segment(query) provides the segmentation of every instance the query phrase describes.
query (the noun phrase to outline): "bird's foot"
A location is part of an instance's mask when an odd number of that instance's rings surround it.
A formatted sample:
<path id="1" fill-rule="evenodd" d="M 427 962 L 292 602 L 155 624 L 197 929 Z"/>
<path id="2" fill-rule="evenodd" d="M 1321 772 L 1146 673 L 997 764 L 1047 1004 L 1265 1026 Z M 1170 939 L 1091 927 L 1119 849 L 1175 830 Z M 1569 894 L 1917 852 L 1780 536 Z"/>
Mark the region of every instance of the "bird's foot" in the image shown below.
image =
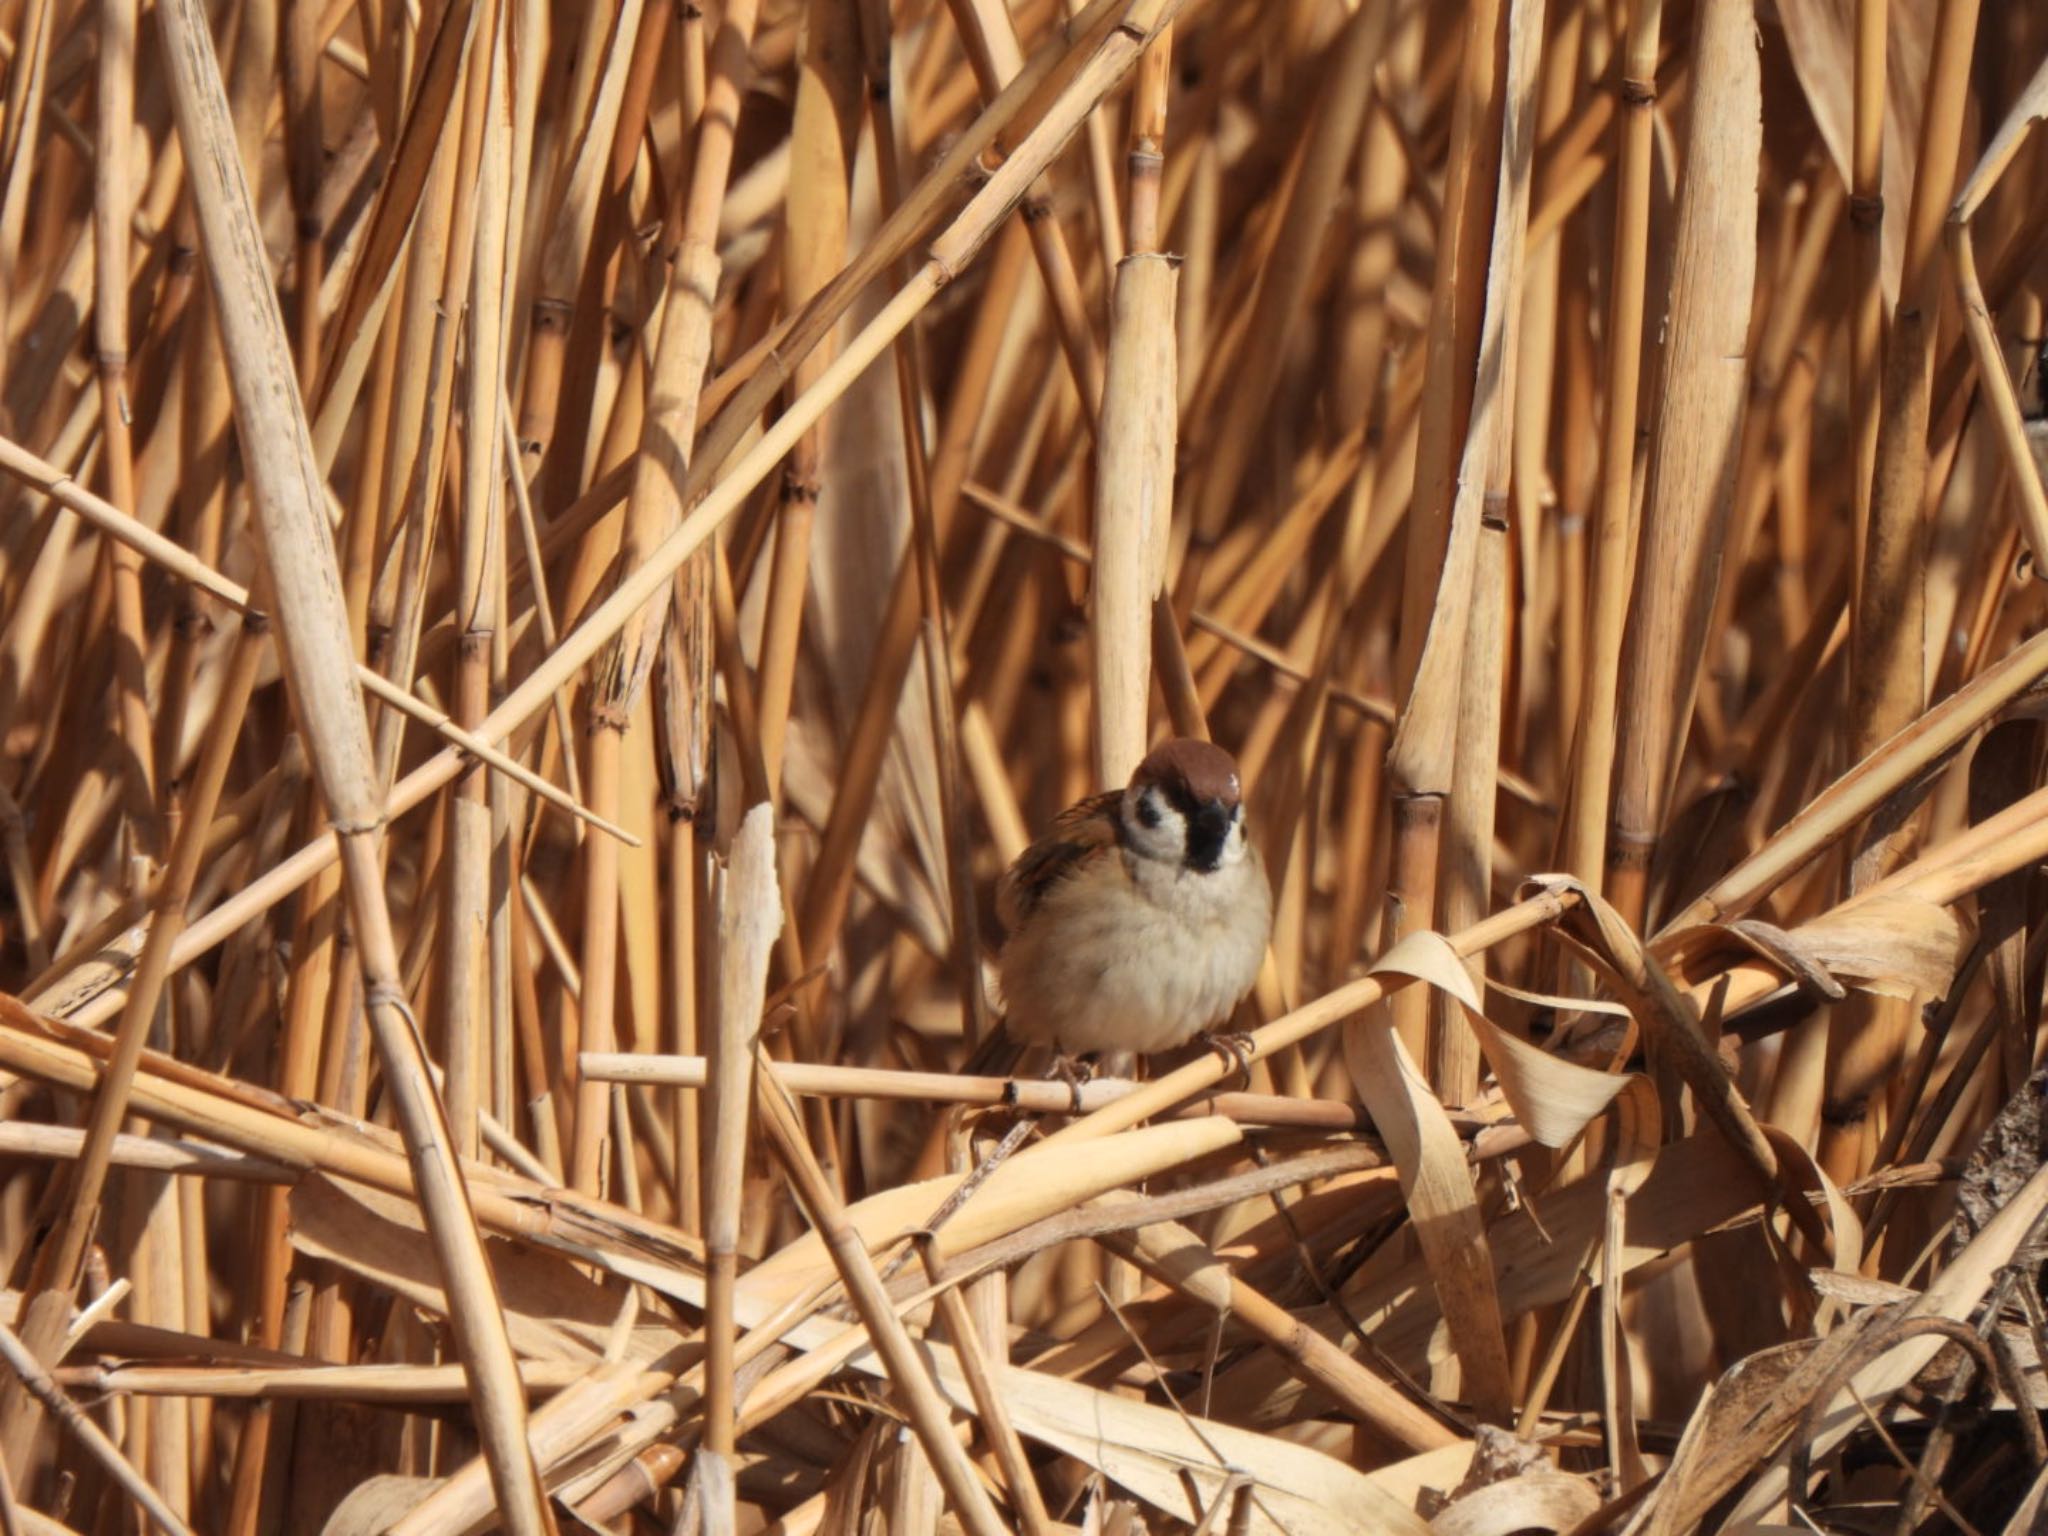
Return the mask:
<path id="1" fill-rule="evenodd" d="M 1072 1102 L 1072 1113 L 1077 1116 L 1083 1112 L 1082 1089 L 1095 1075 L 1094 1065 L 1078 1056 L 1070 1056 L 1063 1052 L 1056 1052 L 1045 1075 L 1046 1079 L 1065 1083 L 1069 1090 Z"/>
<path id="2" fill-rule="evenodd" d="M 1252 1061 L 1257 1051 L 1257 1042 L 1251 1034 L 1240 1032 L 1207 1033 L 1202 1038 L 1203 1044 L 1220 1055 L 1226 1063 L 1234 1067 L 1248 1089 L 1252 1082 Z"/>

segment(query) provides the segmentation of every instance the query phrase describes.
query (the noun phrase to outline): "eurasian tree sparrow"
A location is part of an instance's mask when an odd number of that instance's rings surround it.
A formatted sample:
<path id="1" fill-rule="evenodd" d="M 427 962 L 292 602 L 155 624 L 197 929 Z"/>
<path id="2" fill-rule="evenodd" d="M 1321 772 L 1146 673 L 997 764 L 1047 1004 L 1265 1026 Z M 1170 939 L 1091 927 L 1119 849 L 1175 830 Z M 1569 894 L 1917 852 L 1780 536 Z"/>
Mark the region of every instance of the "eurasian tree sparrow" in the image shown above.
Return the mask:
<path id="1" fill-rule="evenodd" d="M 996 909 L 1010 936 L 1000 955 L 999 974 L 1007 1031 L 1019 1043 L 1052 1046 L 1065 1058 L 1108 1049 L 1150 1054 L 1171 1049 L 1224 1023 L 1257 979 L 1271 928 L 1271 895 L 1261 856 L 1246 838 L 1239 776 L 1231 755 L 1208 742 L 1175 738 L 1149 753 L 1125 787 L 1084 799 L 1059 816 L 1050 832 L 1022 853 L 998 883 Z"/>

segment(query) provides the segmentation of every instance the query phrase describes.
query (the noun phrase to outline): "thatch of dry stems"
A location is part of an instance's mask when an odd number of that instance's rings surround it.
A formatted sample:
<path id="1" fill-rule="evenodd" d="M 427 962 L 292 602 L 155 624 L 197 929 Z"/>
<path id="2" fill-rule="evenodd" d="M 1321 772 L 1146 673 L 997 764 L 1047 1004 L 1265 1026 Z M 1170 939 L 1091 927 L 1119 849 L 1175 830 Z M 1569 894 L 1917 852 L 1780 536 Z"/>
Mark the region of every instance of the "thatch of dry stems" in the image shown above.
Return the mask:
<path id="1" fill-rule="evenodd" d="M 960 1531 L 1684 1531 L 1803 1523 L 2028 1531 L 2048 1501 L 2041 1293 L 2044 764 L 2048 12 L 1975 0 L 717 0 L 713 3 L 0 1 L 0 1344 L 0 1532 Z M 957 1072 L 992 1021 L 993 879 L 1060 807 L 1120 780 L 1162 735 L 1208 735 L 1237 754 L 1277 900 L 1270 959 L 1238 1022 L 1257 1045 L 1248 1084 L 1210 1053 L 1078 1087 Z"/>

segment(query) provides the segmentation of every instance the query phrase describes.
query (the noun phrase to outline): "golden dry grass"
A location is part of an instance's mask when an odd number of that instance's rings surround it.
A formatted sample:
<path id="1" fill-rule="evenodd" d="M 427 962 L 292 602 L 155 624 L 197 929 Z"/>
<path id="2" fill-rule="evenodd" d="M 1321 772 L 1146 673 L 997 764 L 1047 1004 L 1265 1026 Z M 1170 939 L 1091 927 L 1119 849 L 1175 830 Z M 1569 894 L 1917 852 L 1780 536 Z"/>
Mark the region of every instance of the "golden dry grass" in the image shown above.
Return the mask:
<path id="1" fill-rule="evenodd" d="M 0 1532 L 794 1532 L 2032 1530 L 2044 1503 L 2041 1050 L 2048 459 L 2038 350 L 2048 326 L 2048 11 L 1976 0 L 896 0 L 656 2 L 3 0 L 0 236 Z M 1270 961 L 1240 1020 L 1259 1046 L 1248 1085 L 1208 1053 L 1070 1090 L 956 1072 L 991 1020 L 992 882 L 1035 830 L 1176 731 L 1236 752 L 1278 899 Z"/>

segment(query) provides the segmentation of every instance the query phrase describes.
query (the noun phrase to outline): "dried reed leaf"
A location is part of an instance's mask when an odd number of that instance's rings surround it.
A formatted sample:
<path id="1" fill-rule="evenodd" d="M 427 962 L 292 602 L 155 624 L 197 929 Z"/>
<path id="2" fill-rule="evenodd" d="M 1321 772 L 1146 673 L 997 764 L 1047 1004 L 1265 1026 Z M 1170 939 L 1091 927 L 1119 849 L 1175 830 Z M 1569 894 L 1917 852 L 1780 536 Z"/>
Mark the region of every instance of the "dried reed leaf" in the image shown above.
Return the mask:
<path id="1" fill-rule="evenodd" d="M 1950 908 L 1919 900 L 1903 892 L 1887 892 L 1813 919 L 1784 936 L 1786 944 L 1801 960 L 1864 991 L 1882 996 L 1929 999 L 1945 996 L 1969 942 L 1962 925 Z"/>
<path id="2" fill-rule="evenodd" d="M 1483 1411 L 1504 1413 L 1508 1399 L 1507 1360 L 1491 1253 L 1461 1143 L 1383 1012 L 1376 1011 L 1346 1023 L 1343 1038 L 1345 1065 L 1400 1171 L 1403 1191 L 1461 1361 L 1470 1373 L 1469 1389 Z M 1375 962 L 1373 972 L 1411 975 L 1476 1008 L 1478 998 L 1461 960 L 1440 936 L 1416 934 L 1404 940 Z"/>
<path id="3" fill-rule="evenodd" d="M 941 1255 L 963 1252 L 1114 1189 L 1132 1184 L 1238 1143 L 1243 1133 L 1235 1124 L 1216 1117 L 1152 1127 L 1089 1143 L 1049 1143 L 1023 1150 L 1004 1161 L 937 1233 Z M 847 1215 L 870 1248 L 891 1245 L 922 1228 L 966 1176 L 950 1175 L 885 1190 L 850 1208 Z M 807 1235 L 760 1262 L 744 1278 L 750 1294 L 771 1300 L 798 1294 L 813 1284 L 829 1263 L 816 1235 Z"/>
<path id="4" fill-rule="evenodd" d="M 402 1200 L 363 1186 L 313 1175 L 293 1189 L 291 1238 L 299 1252 L 343 1267 L 431 1312 L 445 1313 L 446 1301 L 431 1255 L 420 1242 L 416 1213 Z M 601 1356 L 627 1290 L 618 1280 L 593 1281 L 561 1258 L 495 1240 L 489 1249 L 513 1346 L 525 1359 L 594 1361 Z M 684 1341 L 680 1330 L 650 1317 L 634 1326 L 626 1357 L 643 1362 L 656 1359 Z"/>
<path id="5" fill-rule="evenodd" d="M 1006 1396 L 1019 1431 L 1087 1464 L 1173 1518 L 1197 1522 L 1233 1475 L 1252 1477 L 1251 1528 L 1255 1532 L 1336 1533 L 1368 1528 L 1417 1534 L 1427 1528 L 1408 1506 L 1342 1462 L 1283 1440 L 1210 1420 L 1189 1419 L 1170 1409 L 1133 1401 L 1075 1383 L 1012 1371 L 1004 1378 Z"/>
<path id="6" fill-rule="evenodd" d="M 393 1520 L 417 1505 L 425 1495 L 441 1484 L 441 1479 L 381 1474 L 364 1480 L 335 1508 L 322 1528 L 321 1536 L 380 1536 L 389 1529 Z"/>
<path id="7" fill-rule="evenodd" d="M 1586 1480 L 1563 1471 L 1534 1471 L 1465 1494 L 1429 1523 L 1436 1536 L 1504 1536 L 1523 1531 L 1565 1532 L 1574 1530 L 1600 1507 L 1601 1499 Z"/>

